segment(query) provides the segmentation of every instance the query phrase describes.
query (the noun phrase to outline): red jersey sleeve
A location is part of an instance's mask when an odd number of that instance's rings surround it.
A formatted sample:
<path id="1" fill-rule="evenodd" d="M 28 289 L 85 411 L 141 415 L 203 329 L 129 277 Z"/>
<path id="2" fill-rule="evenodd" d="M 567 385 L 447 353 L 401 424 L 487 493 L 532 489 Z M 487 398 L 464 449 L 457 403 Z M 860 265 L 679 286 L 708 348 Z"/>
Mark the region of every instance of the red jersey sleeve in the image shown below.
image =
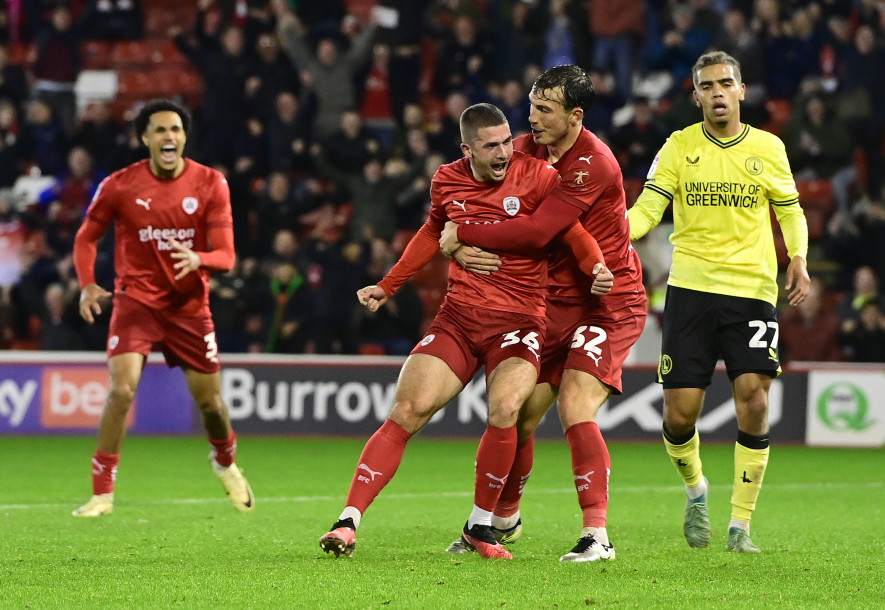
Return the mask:
<path id="1" fill-rule="evenodd" d="M 559 194 L 561 187 L 557 186 L 553 191 L 532 214 L 495 224 L 467 224 L 458 226 L 458 238 L 461 242 L 484 248 L 506 251 L 520 251 L 526 249 L 539 249 L 543 247 L 572 223 L 578 219 L 583 210 L 574 203 Z"/>
<path id="2" fill-rule="evenodd" d="M 106 230 L 108 226 L 95 220 L 88 215 L 76 234 L 73 249 L 73 261 L 81 289 L 85 286 L 96 282 L 94 269 L 97 255 L 97 243 Z"/>
<path id="3" fill-rule="evenodd" d="M 228 271 L 233 267 L 235 260 L 235 255 L 232 214 L 229 186 L 226 180 L 219 173 L 216 177 L 216 183 L 209 204 L 210 213 L 207 215 L 206 224 L 211 250 L 203 252 L 196 252 L 201 260 L 201 266 L 211 270 L 220 271 Z"/>

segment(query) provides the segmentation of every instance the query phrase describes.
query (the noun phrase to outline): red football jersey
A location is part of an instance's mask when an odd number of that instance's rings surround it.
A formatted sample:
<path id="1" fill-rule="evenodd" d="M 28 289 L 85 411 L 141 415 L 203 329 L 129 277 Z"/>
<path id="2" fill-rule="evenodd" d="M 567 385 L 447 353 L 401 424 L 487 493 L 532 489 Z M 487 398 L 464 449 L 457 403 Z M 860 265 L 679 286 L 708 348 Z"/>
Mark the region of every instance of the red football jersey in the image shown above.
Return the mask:
<path id="1" fill-rule="evenodd" d="M 614 288 L 604 298 L 594 300 L 611 311 L 645 303 L 645 293 L 642 281 L 641 263 L 630 242 L 625 195 L 622 176 L 618 162 L 608 146 L 585 127 L 575 143 L 554 165 L 563 181 L 557 195 L 584 210 L 579 219 L 585 228 L 597 241 L 603 253 L 607 266 L 614 276 Z M 588 278 L 580 270 L 571 251 L 557 239 L 550 243 L 549 287 L 551 292 L 558 295 L 579 296 L 587 294 Z M 547 160 L 547 147 L 534 142 L 531 135 L 527 134 L 514 139 L 514 148 L 539 159 Z"/>
<path id="2" fill-rule="evenodd" d="M 229 185 L 220 172 L 186 158 L 183 173 L 173 180 L 161 180 L 151 173 L 148 160 L 140 161 L 112 174 L 101 183 L 87 211 L 89 219 L 104 225 L 115 222 L 115 292 L 122 292 L 152 308 L 162 309 L 171 314 L 189 316 L 208 315 L 209 291 L 209 270 L 201 268 L 179 280 L 173 279 L 178 272 L 172 267 L 178 260 L 169 256 L 173 251 L 167 240 L 173 238 L 195 251 L 209 251 L 208 234 L 210 227 L 233 227 Z"/>
<path id="3" fill-rule="evenodd" d="M 560 181 L 557 171 L 545 161 L 540 161 L 515 151 L 504 180 L 498 183 L 479 182 L 473 177 L 467 157 L 440 167 L 434 176 L 431 187 L 432 206 L 428 223 L 441 231 L 446 221 L 451 220 L 460 224 L 479 223 L 493 223 L 530 214 L 546 196 L 554 190 Z M 447 299 L 460 305 L 543 316 L 547 273 L 547 260 L 546 249 L 519 254 L 499 253 L 503 263 L 497 272 L 487 276 L 477 275 L 465 270 L 454 260 L 450 263 Z"/>

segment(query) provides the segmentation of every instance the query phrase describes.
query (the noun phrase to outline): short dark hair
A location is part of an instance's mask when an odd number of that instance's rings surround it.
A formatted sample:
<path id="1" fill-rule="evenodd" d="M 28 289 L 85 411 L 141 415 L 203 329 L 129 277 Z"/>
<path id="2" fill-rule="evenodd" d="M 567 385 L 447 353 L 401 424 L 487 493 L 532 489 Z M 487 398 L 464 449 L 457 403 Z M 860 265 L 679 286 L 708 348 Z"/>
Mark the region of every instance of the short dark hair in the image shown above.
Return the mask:
<path id="1" fill-rule="evenodd" d="M 739 61 L 724 51 L 711 51 L 700 56 L 692 68 L 692 80 L 695 85 L 698 85 L 697 74 L 700 70 L 709 66 L 725 64 L 733 66 L 734 74 L 738 84 L 742 82 L 741 70 Z"/>
<path id="2" fill-rule="evenodd" d="M 497 106 L 489 103 L 479 103 L 466 108 L 461 114 L 459 122 L 462 142 L 468 143 L 476 139 L 479 128 L 493 127 L 508 123 L 507 118 Z"/>
<path id="3" fill-rule="evenodd" d="M 141 136 L 145 133 L 151 116 L 158 112 L 169 111 L 177 113 L 180 117 L 185 135 L 189 132 L 191 121 L 191 117 L 188 111 L 181 105 L 171 100 L 165 99 L 155 99 L 147 102 L 139 111 L 133 122 L 137 135 Z"/>
<path id="4" fill-rule="evenodd" d="M 551 67 L 536 78 L 531 90 L 540 97 L 543 91 L 562 87 L 562 98 L 561 102 L 565 110 L 569 111 L 579 107 L 587 111 L 595 103 L 596 93 L 592 81 L 585 71 L 577 65 L 568 64 Z"/>

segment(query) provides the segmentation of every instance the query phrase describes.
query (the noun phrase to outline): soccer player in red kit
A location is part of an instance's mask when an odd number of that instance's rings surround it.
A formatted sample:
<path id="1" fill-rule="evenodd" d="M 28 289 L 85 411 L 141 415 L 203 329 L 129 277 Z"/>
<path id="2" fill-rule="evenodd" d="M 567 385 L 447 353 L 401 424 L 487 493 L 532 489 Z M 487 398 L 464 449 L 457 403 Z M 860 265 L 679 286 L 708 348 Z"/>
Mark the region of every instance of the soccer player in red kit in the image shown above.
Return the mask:
<path id="1" fill-rule="evenodd" d="M 90 324 L 102 311 L 101 301 L 113 295 L 95 283 L 94 268 L 98 241 L 112 222 L 115 226 L 115 282 L 108 342 L 109 393 L 99 423 L 97 450 L 92 459 L 93 498 L 72 513 L 81 517 L 95 517 L 112 513 L 114 485 L 126 420 L 147 356 L 159 344 L 169 366 L 181 366 L 190 392 L 201 413 L 211 446 L 210 463 L 237 511 L 251 511 L 255 504 L 251 488 L 235 463 L 236 439 L 220 389 L 220 367 L 213 322 L 209 308 L 209 272 L 231 270 L 235 260 L 231 205 L 228 184 L 220 173 L 182 156 L 191 119 L 180 105 L 164 99 L 147 102 L 133 122 L 151 156 L 112 174 L 101 183 L 87 211 L 86 219 L 75 237 L 74 262 L 81 287 L 80 314 Z"/>
<path id="2" fill-rule="evenodd" d="M 547 262 L 546 249 L 536 249 L 505 257 L 506 265 L 493 275 L 474 275 L 453 262 L 450 266 L 446 299 L 424 337 L 407 358 L 399 377 L 391 413 L 378 431 L 369 439 L 359 459 L 342 514 L 329 532 L 321 537 L 320 546 L 329 553 L 352 555 L 355 544 L 355 532 L 366 509 L 394 475 L 409 439 L 462 390 L 481 366 L 485 365 L 488 397 L 488 425 L 477 450 L 474 506 L 462 534 L 484 558 L 512 558 L 491 534 L 491 514 L 511 467 L 517 441 L 516 421 L 519 409 L 535 387 L 545 331 L 544 308 Z M 490 104 L 477 104 L 463 111 L 460 122 L 464 158 L 439 168 L 431 183 L 431 215 L 406 248 L 401 259 L 378 284 L 358 290 L 359 300 L 372 311 L 385 303 L 405 281 L 437 254 L 439 234 L 448 218 L 463 223 L 493 223 L 532 212 L 545 197 L 557 197 L 560 180 L 556 170 L 545 162 L 513 151 L 511 130 L 501 110 Z M 596 243 L 576 223 L 568 237 L 588 274 L 606 275 Z"/>
<path id="3" fill-rule="evenodd" d="M 560 174 L 566 196 L 545 201 L 533 215 L 493 225 L 447 225 L 440 240 L 444 250 L 451 251 L 462 243 L 501 251 L 542 246 L 576 218 L 599 243 L 607 267 L 614 276 L 614 288 L 602 299 L 586 295 L 585 283 L 570 253 L 554 242 L 551 253 L 547 297 L 547 333 L 537 387 L 519 415 L 519 439 L 513 465 L 494 512 L 493 531 L 499 541 L 513 542 L 521 535 L 520 497 L 533 465 L 533 432 L 558 395 L 559 416 L 571 450 L 574 479 L 584 522 L 577 545 L 560 560 L 581 562 L 613 559 L 616 555 L 606 530 L 610 456 L 595 419 L 597 411 L 612 393 L 622 393 L 621 371 L 628 354 L 644 328 L 647 306 L 640 261 L 630 243 L 625 196 L 619 165 L 609 147 L 582 125 L 584 111 L 594 103 L 595 94 L 591 80 L 579 66 L 564 65 L 550 68 L 537 78 L 529 95 L 531 133 L 516 139 L 514 149 L 551 163 Z M 473 551 L 463 538 L 449 546 L 451 552 Z"/>

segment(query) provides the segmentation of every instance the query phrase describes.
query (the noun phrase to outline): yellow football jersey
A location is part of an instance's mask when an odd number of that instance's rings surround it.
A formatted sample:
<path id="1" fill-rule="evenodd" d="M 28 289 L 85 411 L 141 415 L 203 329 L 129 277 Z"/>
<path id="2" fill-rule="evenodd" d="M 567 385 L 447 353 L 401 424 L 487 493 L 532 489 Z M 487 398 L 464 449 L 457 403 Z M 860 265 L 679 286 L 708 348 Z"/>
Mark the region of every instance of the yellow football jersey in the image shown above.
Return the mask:
<path id="1" fill-rule="evenodd" d="M 659 152 L 649 171 L 643 191 L 629 214 L 631 239 L 638 239 L 659 223 L 668 205 L 673 204 L 674 231 L 670 237 L 674 250 L 668 284 L 699 291 L 765 300 L 773 304 L 777 301 L 777 264 L 769 206 L 773 206 L 784 236 L 789 255 L 806 258 L 808 239 L 807 226 L 783 143 L 776 135 L 745 125 L 739 135 L 727 140 L 719 140 L 708 133 L 701 122 L 671 135 Z"/>

